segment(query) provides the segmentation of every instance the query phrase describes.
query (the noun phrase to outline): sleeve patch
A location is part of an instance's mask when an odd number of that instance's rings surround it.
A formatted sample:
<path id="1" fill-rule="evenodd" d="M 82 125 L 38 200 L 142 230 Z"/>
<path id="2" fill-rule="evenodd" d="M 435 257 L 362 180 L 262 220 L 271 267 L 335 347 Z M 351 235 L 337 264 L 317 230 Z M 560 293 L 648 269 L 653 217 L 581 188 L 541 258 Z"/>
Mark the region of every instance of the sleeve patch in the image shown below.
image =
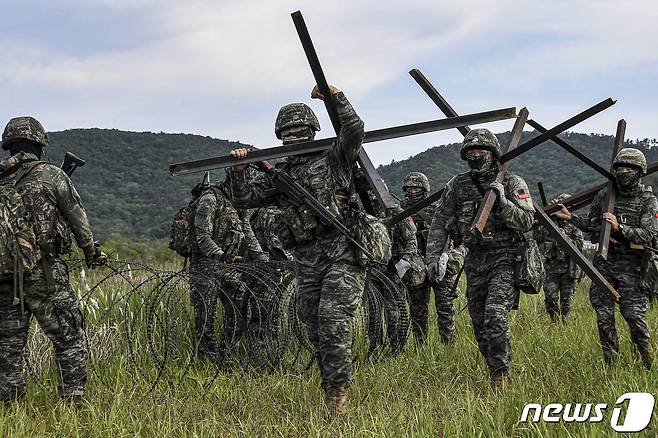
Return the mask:
<path id="1" fill-rule="evenodd" d="M 414 222 L 413 218 L 412 216 L 408 216 L 407 219 L 408 222 Z M 658 214 L 655 216 L 658 217 Z"/>
<path id="2" fill-rule="evenodd" d="M 516 194 L 518 199 L 528 199 L 530 198 L 530 194 L 524 189 L 521 189 L 516 192 Z"/>

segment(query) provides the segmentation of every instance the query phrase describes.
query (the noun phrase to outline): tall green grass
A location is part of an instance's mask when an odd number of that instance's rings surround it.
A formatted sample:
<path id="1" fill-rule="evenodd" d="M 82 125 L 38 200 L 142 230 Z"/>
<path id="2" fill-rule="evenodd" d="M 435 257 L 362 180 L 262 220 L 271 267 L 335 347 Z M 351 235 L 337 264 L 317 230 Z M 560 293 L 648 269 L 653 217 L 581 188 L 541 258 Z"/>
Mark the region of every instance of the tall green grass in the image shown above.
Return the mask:
<path id="1" fill-rule="evenodd" d="M 575 297 L 572 318 L 568 325 L 551 324 L 543 310 L 542 296 L 522 296 L 520 311 L 512 312 L 513 352 L 512 386 L 499 396 L 490 390 L 486 368 L 473 337 L 468 312 L 459 313 L 457 320 L 459 336 L 456 346 L 446 347 L 439 343 L 432 311 L 432 328 L 427 345 L 418 349 L 411 341 L 406 352 L 398 357 L 375 361 L 358 360 L 350 391 L 350 412 L 346 419 L 333 419 L 326 415 L 317 369 L 287 369 L 264 375 L 248 368 L 222 373 L 208 386 L 215 372 L 213 368 L 194 362 L 180 382 L 164 381 L 148 392 L 153 376 L 152 360 L 145 354 L 141 370 L 120 354 L 107 354 L 94 363 L 84 403 L 77 407 L 69 406 L 57 399 L 52 366 L 41 366 L 30 380 L 27 400 L 0 409 L 0 436 L 104 436 L 116 438 L 127 436 L 423 436 L 511 436 L 572 437 L 611 436 L 609 407 L 604 422 L 596 424 L 532 424 L 519 422 L 525 403 L 607 403 L 610 407 L 621 394 L 634 391 L 656 393 L 658 370 L 646 372 L 632 348 L 626 324 L 617 312 L 622 356 L 616 368 L 608 369 L 603 365 L 596 329 L 594 313 L 587 300 L 587 282 L 580 286 Z M 108 296 L 97 297 L 96 317 L 90 317 L 90 325 L 104 328 L 94 346 L 99 354 L 120 350 L 120 342 L 113 338 L 111 330 L 122 330 L 97 315 L 110 294 L 121 294 L 121 281 L 104 288 Z M 47 355 L 44 343 L 37 332 L 30 343 L 37 351 L 31 361 L 39 365 Z M 658 310 L 652 308 L 649 312 L 650 327 L 655 340 Z M 182 328 L 176 342 L 186 345 L 192 327 Z M 643 435 L 657 436 L 658 428 L 653 420 Z M 187 366 L 182 352 L 178 363 L 168 363 L 169 369 Z M 122 312 L 140 312 L 140 306 L 129 302 Z M 466 304 L 464 296 L 455 301 L 459 310 Z M 181 324 L 189 324 L 189 317 L 180 317 Z M 145 348 L 144 339 L 135 344 Z"/>

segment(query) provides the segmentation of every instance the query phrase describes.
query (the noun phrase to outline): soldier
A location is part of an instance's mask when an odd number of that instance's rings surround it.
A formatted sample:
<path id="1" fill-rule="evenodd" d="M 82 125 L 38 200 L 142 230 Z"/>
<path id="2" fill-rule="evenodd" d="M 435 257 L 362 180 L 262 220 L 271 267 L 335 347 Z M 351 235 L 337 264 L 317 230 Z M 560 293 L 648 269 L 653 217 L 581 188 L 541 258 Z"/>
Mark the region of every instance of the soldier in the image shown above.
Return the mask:
<path id="1" fill-rule="evenodd" d="M 252 311 L 252 317 L 260 319 L 247 322 L 248 306 L 254 295 L 253 282 L 243 278 L 241 274 L 230 270 L 222 270 L 220 264 L 251 260 L 256 261 L 267 260 L 251 230 L 246 212 L 240 212 L 234 208 L 229 197 L 229 183 L 207 186 L 198 200 L 194 216 L 194 228 L 195 244 L 190 257 L 190 296 L 195 312 L 195 326 L 198 357 L 208 359 L 215 363 L 224 363 L 245 330 L 260 331 L 264 312 Z M 218 298 L 222 303 L 224 310 L 223 332 L 220 348 L 217 347 L 214 332 Z"/>
<path id="2" fill-rule="evenodd" d="M 359 264 L 354 246 L 333 227 L 325 225 L 305 206 L 296 207 L 289 202 L 285 193 L 276 193 L 273 182 L 268 175 L 249 183 L 244 175 L 245 165 L 233 167 L 232 189 L 237 205 L 248 207 L 267 205 L 279 205 L 283 211 L 282 220 L 287 224 L 284 242 L 290 242 L 294 247 L 293 253 L 296 263 L 298 311 L 316 351 L 316 359 L 320 372 L 327 405 L 331 413 L 343 415 L 347 410 L 346 389 L 352 376 L 352 362 L 350 324 L 362 295 L 366 275 L 365 268 Z M 321 203 L 335 215 L 345 221 L 351 214 L 350 200 L 352 193 L 353 168 L 357 160 L 364 134 L 364 125 L 342 92 L 331 86 L 331 96 L 323 96 L 315 86 L 311 94 L 312 98 L 334 100 L 341 126 L 336 142 L 329 151 L 292 157 L 284 163 L 282 169 L 301 184 Z M 280 108 L 275 125 L 275 134 L 285 145 L 312 140 L 320 127 L 316 117 L 309 107 L 301 103 L 293 103 Z M 247 157 L 248 149 L 239 149 L 231 152 L 232 157 L 241 158 Z"/>
<path id="3" fill-rule="evenodd" d="M 83 317 L 77 297 L 69 281 L 67 265 L 59 257 L 71 250 L 71 232 L 85 256 L 86 265 L 90 267 L 104 262 L 106 257 L 95 245 L 91 229 L 79 196 L 68 176 L 60 168 L 40 160 L 48 141 L 47 135 L 40 122 L 31 117 L 16 117 L 8 122 L 2 136 L 2 149 L 9 151 L 11 156 L 0 164 L 0 179 L 13 185 L 22 198 L 35 233 L 41 254 L 41 261 L 26 275 L 20 304 L 12 300 L 11 285 L 0 285 L 0 397 L 5 401 L 21 398 L 25 395 L 25 382 L 23 376 L 23 355 L 32 316 L 36 319 L 43 331 L 53 344 L 60 378 L 59 395 L 64 399 L 79 402 L 84 394 L 87 377 L 86 362 L 88 355 L 84 332 Z"/>
<path id="4" fill-rule="evenodd" d="M 433 287 L 435 294 L 435 303 L 440 337 L 442 342 L 446 344 L 452 343 L 456 336 L 454 301 L 459 293 L 458 288 L 453 288 L 462 266 L 466 250 L 463 246 L 454 248 L 451 240 L 447 240 L 445 255 L 442 259 L 445 274 Z M 421 344 L 425 342 L 428 326 L 428 312 L 430 293 L 430 284 L 425 274 L 412 270 L 403 278 L 409 292 L 409 298 L 412 328 L 416 340 Z M 421 172 L 411 172 L 405 177 L 402 187 L 406 198 L 401 207 L 407 208 L 425 199 L 431 190 L 428 178 Z M 426 255 L 427 239 L 435 207 L 430 205 L 412 215 L 417 230 L 416 235 L 418 245 L 418 254 L 423 261 Z"/>
<path id="5" fill-rule="evenodd" d="M 414 270 L 424 269 L 424 264 L 418 255 L 416 228 L 411 217 L 406 220 L 400 221 L 389 228 L 389 236 L 392 243 L 391 252 L 391 258 L 386 266 L 376 266 L 402 293 L 402 296 L 397 296 L 394 290 L 383 290 L 384 308 L 387 325 L 387 335 L 390 345 L 392 355 L 402 352 L 405 346 L 407 334 L 406 327 L 403 327 L 403 315 L 400 311 L 401 303 L 406 305 L 405 286 L 401 279 L 413 274 Z M 389 210 L 388 215 L 383 213 L 380 215 L 391 217 L 402 210 L 398 207 Z M 379 315 L 374 315 L 379 319 Z"/>
<path id="6" fill-rule="evenodd" d="M 646 158 L 642 152 L 633 148 L 622 148 L 613 161 L 613 171 L 615 176 L 616 194 L 614 213 L 603 212 L 607 189 L 599 191 L 592 203 L 587 218 L 578 217 L 563 206 L 555 215 L 560 219 L 568 221 L 584 231 L 590 232 L 592 241 L 597 241 L 603 220 L 611 225 L 611 233 L 609 251 L 607 260 L 597 254 L 594 259 L 594 265 L 601 273 L 616 289 L 620 295 L 619 304 L 622 315 L 630 328 L 631 338 L 640 351 L 644 366 L 650 370 L 654 357 L 646 315 L 648 300 L 646 291 L 642 286 L 652 258 L 649 250 L 643 248 L 650 245 L 658 230 L 658 203 L 650 187 L 644 186 L 640 179 L 646 172 Z M 613 365 L 619 354 L 619 345 L 615 322 L 615 308 L 614 303 L 606 290 L 592 283 L 590 290 L 590 301 L 597 315 L 598 332 L 605 362 L 609 365 Z"/>
<path id="7" fill-rule="evenodd" d="M 517 253 L 517 247 L 532 226 L 534 210 L 526 183 L 518 176 L 507 172 L 502 184 L 495 181 L 499 168 L 500 146 L 496 137 L 488 129 L 473 129 L 465 136 L 461 150 L 461 158 L 467 161 L 471 171 L 457 175 L 449 181 L 436 209 L 429 233 L 427 249 L 428 276 L 432 282 L 439 276 L 439 259 L 451 234 L 456 245 L 464 243 L 468 250 L 464 265 L 467 281 L 467 301 L 475 336 L 481 353 L 486 359 L 493 389 L 500 389 L 507 384 L 511 357 L 511 343 L 508 316 L 515 300 L 514 264 Z M 487 188 L 493 189 L 498 199 L 481 236 L 471 231 L 471 226 Z"/>
<path id="8" fill-rule="evenodd" d="M 566 323 L 571 309 L 571 301 L 576 288 L 579 270 L 575 262 L 566 252 L 548 233 L 544 227 L 537 227 L 534 231 L 534 237 L 542 250 L 544 256 L 545 278 L 543 287 L 546 311 L 552 322 L 556 322 L 560 319 Z M 583 236 L 581 231 L 571 223 L 558 219 L 557 224 L 564 235 L 570 239 L 580 251 L 583 246 Z M 561 194 L 551 202 L 557 203 L 569 198 L 570 194 Z"/>

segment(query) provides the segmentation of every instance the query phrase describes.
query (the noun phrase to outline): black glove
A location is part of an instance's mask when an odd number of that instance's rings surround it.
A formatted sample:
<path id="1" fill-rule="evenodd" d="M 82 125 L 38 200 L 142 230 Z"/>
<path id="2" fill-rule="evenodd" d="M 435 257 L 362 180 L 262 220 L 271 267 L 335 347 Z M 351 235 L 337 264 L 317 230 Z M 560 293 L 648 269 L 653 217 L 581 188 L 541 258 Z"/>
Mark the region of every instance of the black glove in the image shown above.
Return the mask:
<path id="1" fill-rule="evenodd" d="M 498 204 L 501 209 L 505 207 L 509 201 L 507 199 L 505 195 L 505 189 L 502 183 L 500 183 L 496 181 L 493 181 L 489 186 L 489 188 L 495 192 L 497 197 L 498 203 Z"/>

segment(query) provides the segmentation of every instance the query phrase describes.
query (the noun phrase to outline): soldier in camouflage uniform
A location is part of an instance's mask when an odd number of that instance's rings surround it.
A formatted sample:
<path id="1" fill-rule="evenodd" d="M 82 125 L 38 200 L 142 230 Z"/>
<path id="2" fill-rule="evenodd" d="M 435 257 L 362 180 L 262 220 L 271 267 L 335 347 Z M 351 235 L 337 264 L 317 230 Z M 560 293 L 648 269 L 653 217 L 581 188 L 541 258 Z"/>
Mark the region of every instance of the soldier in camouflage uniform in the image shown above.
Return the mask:
<path id="1" fill-rule="evenodd" d="M 347 409 L 346 389 L 352 376 L 352 361 L 350 323 L 355 314 L 363 292 L 366 273 L 365 268 L 359 264 L 354 246 L 335 228 L 322 224 L 306 206 L 296 207 L 289 202 L 284 193 L 273 192 L 274 184 L 268 175 L 249 183 L 244 175 L 247 165 L 233 167 L 232 188 L 236 205 L 251 207 L 266 205 L 279 205 L 283 211 L 282 219 L 286 224 L 287 233 L 281 236 L 285 247 L 292 247 L 296 265 L 297 285 L 297 303 L 299 315 L 306 327 L 310 340 L 316 349 L 316 359 L 320 372 L 328 406 L 332 413 L 345 414 Z M 334 100 L 341 126 L 336 142 L 333 147 L 325 152 L 292 157 L 284 163 L 282 169 L 301 184 L 336 216 L 344 219 L 350 215 L 349 201 L 351 197 L 353 172 L 364 136 L 364 126 L 343 93 L 331 86 L 331 96 L 323 96 L 315 86 L 311 94 L 313 98 Z M 274 131 L 285 145 L 311 140 L 320 128 L 317 119 L 310 108 L 302 103 L 285 105 L 279 112 Z M 230 152 L 235 158 L 247 157 L 247 148 Z"/>
<path id="2" fill-rule="evenodd" d="M 252 312 L 253 321 L 246 321 L 250 299 L 254 297 L 254 282 L 244 278 L 241 274 L 229 270 L 222 272 L 221 264 L 249 260 L 267 260 L 250 227 L 246 212 L 240 212 L 234 208 L 229 198 L 228 183 L 207 187 L 198 200 L 194 216 L 194 234 L 196 244 L 190 258 L 190 298 L 195 310 L 195 326 L 198 356 L 221 364 L 231 352 L 245 330 L 259 331 L 263 322 L 258 317 L 264 312 Z M 217 347 L 214 333 L 218 298 L 222 303 L 224 310 L 223 333 L 220 348 Z"/>
<path id="3" fill-rule="evenodd" d="M 611 224 L 611 236 L 607 260 L 597 254 L 594 259 L 594 265 L 599 271 L 615 288 L 620 295 L 619 304 L 622 315 L 628 324 L 633 342 L 638 346 L 645 368 L 650 369 L 654 358 L 646 315 L 648 300 L 646 290 L 642 287 L 648 268 L 648 264 L 652 259 L 650 251 L 644 249 L 644 245 L 650 245 L 658 232 L 658 203 L 650 188 L 641 184 L 641 178 L 646 172 L 646 158 L 642 152 L 633 148 L 621 149 L 613 162 L 613 171 L 615 175 L 616 193 L 614 213 L 603 212 L 607 189 L 599 191 L 592 203 L 587 218 L 582 218 L 569 212 L 564 206 L 555 215 L 560 219 L 568 221 L 584 231 L 591 233 L 591 241 L 598 241 L 601 224 L 605 221 Z M 598 332 L 605 362 L 612 365 L 619 355 L 619 345 L 615 322 L 615 304 L 606 290 L 592 283 L 590 290 L 590 301 L 597 315 Z"/>
<path id="4" fill-rule="evenodd" d="M 290 251 L 284 248 L 277 232 L 282 224 L 280 218 L 282 213 L 281 209 L 275 206 L 267 206 L 256 209 L 250 220 L 251 226 L 257 239 L 264 251 L 268 253 L 271 260 L 284 261 L 293 261 L 294 259 Z"/>
<path id="5" fill-rule="evenodd" d="M 6 184 L 13 184 L 27 208 L 41 252 L 41 262 L 25 276 L 22 303 L 13 302 L 12 285 L 0 284 L 0 398 L 5 401 L 23 397 L 25 390 L 25 383 L 23 375 L 23 353 L 33 315 L 45 334 L 53 343 L 60 379 L 59 393 L 61 397 L 77 401 L 83 396 L 87 378 L 86 361 L 88 356 L 83 323 L 83 317 L 77 297 L 69 282 L 67 265 L 59 257 L 71 249 L 71 232 L 84 254 L 88 267 L 104 261 L 105 255 L 96 248 L 89 223 L 79 196 L 69 178 L 60 168 L 39 160 L 48 142 L 46 132 L 38 121 L 31 117 L 18 117 L 9 120 L 2 137 L 2 150 L 9 150 L 11 156 L 0 164 L 0 180 Z"/>
<path id="6" fill-rule="evenodd" d="M 400 291 L 406 291 L 404 284 L 400 279 L 412 274 L 413 269 L 423 269 L 424 264 L 419 257 L 416 236 L 416 228 L 412 219 L 410 218 L 398 222 L 389 228 L 389 236 L 392 243 L 391 252 L 392 256 L 386 266 L 375 266 L 390 280 L 395 284 Z M 401 303 L 406 303 L 406 297 L 393 295 L 395 291 L 386 290 L 383 297 L 385 317 L 387 325 L 387 337 L 390 343 L 391 353 L 395 354 L 403 351 L 406 341 L 407 332 L 402 325 Z M 398 207 L 390 209 L 387 216 L 384 212 L 380 215 L 391 217 L 398 213 L 402 210 Z M 373 316 L 380 318 L 379 314 Z"/>
<path id="7" fill-rule="evenodd" d="M 523 179 L 508 172 L 501 184 L 495 181 L 499 168 L 500 146 L 496 137 L 488 129 L 473 129 L 465 136 L 461 150 L 461 156 L 469 165 L 470 171 L 456 176 L 447 183 L 445 191 L 437 206 L 429 233 L 427 251 L 428 275 L 432 282 L 439 276 L 439 259 L 451 234 L 455 244 L 464 244 L 468 250 L 464 265 L 467 281 L 467 301 L 475 336 L 481 353 L 486 359 L 490 374 L 492 387 L 497 390 L 507 384 L 511 358 L 511 344 L 508 314 L 515 300 L 514 264 L 518 246 L 523 238 L 522 234 L 528 232 L 533 224 L 534 211 L 527 186 Z M 496 193 L 497 201 L 481 235 L 472 232 L 471 227 L 480 203 L 487 189 L 492 189 Z"/>
<path id="8" fill-rule="evenodd" d="M 543 287 L 546 312 L 554 323 L 561 319 L 564 323 L 568 319 L 571 308 L 572 299 L 580 272 L 575 262 L 566 252 L 548 233 L 541 225 L 534 230 L 533 236 L 540 247 L 544 256 L 545 279 Z M 564 235 L 570 239 L 580 251 L 583 246 L 583 236 L 581 231 L 571 223 L 561 220 L 557 220 L 557 224 Z M 569 194 L 561 194 L 551 202 L 557 203 L 569 198 Z"/>
<path id="9" fill-rule="evenodd" d="M 453 289 L 454 284 L 461 269 L 466 251 L 464 246 L 454 247 L 452 240 L 447 240 L 445 255 L 442 260 L 444 274 L 433 287 L 435 294 L 435 302 L 439 332 L 441 341 L 446 344 L 453 343 L 456 336 L 454 300 L 458 297 L 459 291 L 458 287 Z M 430 284 L 424 271 L 412 270 L 403 279 L 409 292 L 409 299 L 412 327 L 415 339 L 420 343 L 424 343 L 427 335 L 430 291 Z M 406 198 L 402 205 L 405 209 L 425 199 L 431 190 L 428 178 L 421 172 L 411 172 L 405 177 L 402 187 Z M 416 236 L 418 244 L 418 254 L 423 261 L 426 255 L 427 239 L 435 207 L 431 205 L 411 215 L 416 227 Z"/>

